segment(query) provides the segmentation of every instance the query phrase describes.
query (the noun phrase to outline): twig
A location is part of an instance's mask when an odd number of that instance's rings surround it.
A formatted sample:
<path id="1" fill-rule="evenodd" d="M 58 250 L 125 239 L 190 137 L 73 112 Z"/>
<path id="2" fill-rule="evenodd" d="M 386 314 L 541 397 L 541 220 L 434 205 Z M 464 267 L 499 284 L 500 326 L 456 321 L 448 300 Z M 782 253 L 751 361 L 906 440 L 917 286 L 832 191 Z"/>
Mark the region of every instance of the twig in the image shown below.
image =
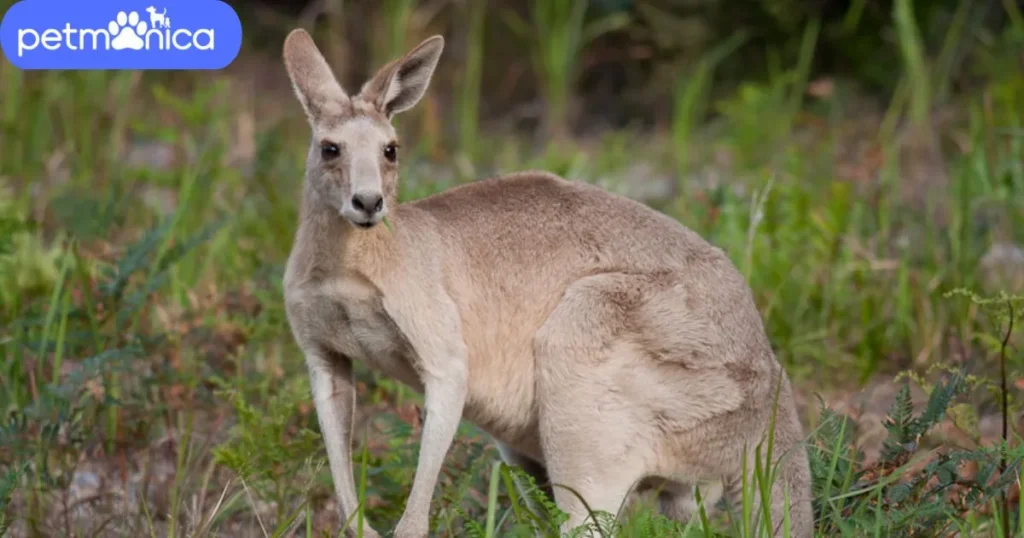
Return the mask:
<path id="1" fill-rule="evenodd" d="M 1006 352 L 1014 327 L 1014 310 L 1012 301 L 1008 301 L 1007 306 L 1009 313 L 1008 327 L 1001 344 L 1000 358 L 1002 424 L 1002 434 L 1003 446 L 1000 452 L 1000 475 L 1005 474 L 1007 469 L 1006 452 L 1008 445 L 1008 393 L 1006 363 Z M 1009 500 L 1008 491 L 1003 491 L 1001 495 L 1002 513 L 1002 528 L 1009 534 Z"/>
<path id="2" fill-rule="evenodd" d="M 211 527 L 214 520 L 221 507 L 225 497 L 231 485 L 231 480 L 229 479 L 225 485 L 221 493 L 217 502 L 211 511 L 208 518 L 199 528 L 196 535 L 199 536 L 204 536 Z"/>
<path id="3" fill-rule="evenodd" d="M 82 505 L 90 504 L 103 499 L 105 497 L 112 496 L 115 494 L 111 492 L 98 492 L 76 499 L 75 501 L 65 505 L 63 515 L 66 517 L 68 513 Z"/>
<path id="4" fill-rule="evenodd" d="M 242 484 L 247 497 L 255 515 L 258 523 L 260 526 L 265 538 L 269 538 L 269 534 L 261 518 L 259 513 L 259 509 L 254 500 L 249 489 L 245 480 L 241 479 Z"/>

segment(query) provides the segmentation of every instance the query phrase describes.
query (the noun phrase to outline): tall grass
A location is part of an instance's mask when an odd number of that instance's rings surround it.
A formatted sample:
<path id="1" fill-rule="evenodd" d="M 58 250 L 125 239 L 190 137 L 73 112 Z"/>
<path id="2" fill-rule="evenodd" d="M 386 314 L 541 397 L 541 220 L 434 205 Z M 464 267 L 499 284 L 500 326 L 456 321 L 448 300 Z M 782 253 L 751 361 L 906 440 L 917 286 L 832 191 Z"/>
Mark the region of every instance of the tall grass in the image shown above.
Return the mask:
<path id="1" fill-rule="evenodd" d="M 513 11 L 506 11 L 506 20 L 521 38 L 528 43 L 528 48 L 546 107 L 544 118 L 548 135 L 560 140 L 568 136 L 569 108 L 572 94 L 580 66 L 580 56 L 587 44 L 603 34 L 625 26 L 629 19 L 624 13 L 614 13 L 589 21 L 585 18 L 589 3 L 572 0 L 531 0 L 529 8 L 529 22 L 525 21 Z"/>
<path id="2" fill-rule="evenodd" d="M 671 129 L 675 155 L 675 163 L 678 174 L 683 177 L 687 172 L 690 141 L 693 133 L 707 114 L 707 99 L 712 83 L 715 66 L 745 42 L 747 38 L 746 32 L 738 32 L 717 46 L 698 62 L 691 72 L 681 77 L 676 83 L 674 94 Z"/>
<path id="3" fill-rule="evenodd" d="M 477 154 L 477 146 L 479 134 L 479 114 L 482 71 L 485 53 L 484 44 L 486 15 L 488 7 L 487 0 L 481 0 L 466 3 L 468 27 L 466 31 L 466 41 L 465 62 L 462 68 L 462 77 L 457 99 L 457 114 L 459 149 L 465 159 L 474 159 Z"/>
<path id="4" fill-rule="evenodd" d="M 405 52 L 408 45 L 408 30 L 410 26 L 410 19 L 415 9 L 415 3 L 411 0 L 383 0 L 380 5 L 379 31 L 375 33 L 377 37 L 374 49 L 375 53 L 372 58 L 368 58 L 371 68 L 376 68 Z"/>

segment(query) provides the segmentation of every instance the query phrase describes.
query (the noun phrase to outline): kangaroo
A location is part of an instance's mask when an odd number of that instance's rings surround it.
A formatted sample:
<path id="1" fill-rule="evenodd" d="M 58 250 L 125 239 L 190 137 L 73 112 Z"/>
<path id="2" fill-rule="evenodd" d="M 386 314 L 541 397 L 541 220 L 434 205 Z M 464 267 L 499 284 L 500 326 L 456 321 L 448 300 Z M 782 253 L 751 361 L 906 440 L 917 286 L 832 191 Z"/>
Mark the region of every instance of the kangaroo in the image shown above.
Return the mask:
<path id="1" fill-rule="evenodd" d="M 307 31 L 296 29 L 285 39 L 282 60 L 311 130 L 298 224 L 283 280 L 287 319 L 307 364 L 313 396 L 343 523 L 358 509 L 352 469 L 352 428 L 355 403 L 354 360 L 393 378 L 423 394 L 426 415 L 415 474 L 404 512 L 393 533 L 398 538 L 425 538 L 433 490 L 461 418 L 473 422 L 492 437 L 504 461 L 530 472 L 569 516 L 565 530 L 584 524 L 589 514 L 578 493 L 593 510 L 614 513 L 638 492 L 653 492 L 664 514 L 683 520 L 693 514 L 692 484 L 718 483 L 725 496 L 735 498 L 745 467 L 752 474 L 755 449 L 766 437 L 774 414 L 774 452 L 778 478 L 771 487 L 770 512 L 777 533 L 788 514 L 793 537 L 810 537 L 813 525 L 808 462 L 789 378 L 775 358 L 748 285 L 724 253 L 675 220 L 639 202 L 545 172 L 526 171 L 472 182 L 416 201 L 398 204 L 399 142 L 391 121 L 423 97 L 445 45 L 442 36 L 434 36 L 382 67 L 353 96 L 345 92 Z M 362 536 L 379 537 L 367 523 Z"/>

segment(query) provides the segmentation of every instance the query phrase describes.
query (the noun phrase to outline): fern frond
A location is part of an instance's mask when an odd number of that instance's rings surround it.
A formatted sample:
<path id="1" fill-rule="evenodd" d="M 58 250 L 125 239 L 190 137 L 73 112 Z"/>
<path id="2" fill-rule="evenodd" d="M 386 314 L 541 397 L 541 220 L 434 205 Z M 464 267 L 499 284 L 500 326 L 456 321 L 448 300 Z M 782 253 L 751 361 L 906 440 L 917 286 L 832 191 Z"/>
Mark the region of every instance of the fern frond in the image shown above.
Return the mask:
<path id="1" fill-rule="evenodd" d="M 882 457 L 885 461 L 891 461 L 916 448 L 916 440 L 913 434 L 913 404 L 908 383 L 904 383 L 897 395 L 895 400 L 890 408 L 885 425 L 888 435 L 883 444 Z"/>
<path id="2" fill-rule="evenodd" d="M 910 436 L 918 437 L 926 433 L 943 419 L 953 400 L 961 394 L 966 388 L 965 377 L 962 372 L 954 372 L 938 385 L 932 391 L 925 409 L 919 418 L 913 420 L 907 432 Z"/>

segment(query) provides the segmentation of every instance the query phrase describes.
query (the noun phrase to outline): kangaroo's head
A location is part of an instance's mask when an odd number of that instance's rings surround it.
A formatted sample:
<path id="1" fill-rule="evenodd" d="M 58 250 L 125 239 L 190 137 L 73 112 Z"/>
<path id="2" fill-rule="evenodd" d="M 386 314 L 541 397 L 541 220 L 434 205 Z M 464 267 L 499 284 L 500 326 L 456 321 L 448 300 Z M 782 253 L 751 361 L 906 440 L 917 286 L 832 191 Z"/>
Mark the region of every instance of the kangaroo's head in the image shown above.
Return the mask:
<path id="1" fill-rule="evenodd" d="M 443 49 L 444 41 L 440 35 L 428 38 L 402 57 L 385 65 L 364 84 L 357 95 L 349 96 L 339 84 L 326 61 L 307 32 L 300 29 L 291 32 L 284 42 L 284 61 L 289 77 L 311 127 L 312 139 L 306 166 L 306 180 L 317 195 L 344 218 L 359 227 L 373 227 L 389 213 L 389 205 L 397 203 L 398 161 L 399 146 L 396 133 L 391 121 L 394 115 L 413 107 L 425 92 Z"/>

